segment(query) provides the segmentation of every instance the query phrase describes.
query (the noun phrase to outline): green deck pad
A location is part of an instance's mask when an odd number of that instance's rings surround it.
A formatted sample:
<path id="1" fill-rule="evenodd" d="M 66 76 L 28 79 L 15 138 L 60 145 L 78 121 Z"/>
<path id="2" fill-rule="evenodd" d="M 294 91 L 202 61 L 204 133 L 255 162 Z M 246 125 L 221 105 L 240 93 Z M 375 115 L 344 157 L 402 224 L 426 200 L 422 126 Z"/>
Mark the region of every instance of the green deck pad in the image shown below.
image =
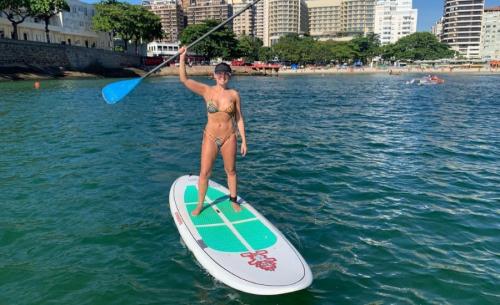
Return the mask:
<path id="1" fill-rule="evenodd" d="M 240 212 L 235 212 L 229 200 L 226 200 L 226 201 L 218 203 L 217 206 L 228 219 L 231 223 L 232 222 L 249 219 L 251 218 L 255 218 L 255 215 L 253 214 L 247 209 L 243 206 L 240 207 L 242 208 Z"/>
<path id="2" fill-rule="evenodd" d="M 207 246 L 212 249 L 224 252 L 244 252 L 248 251 L 247 249 L 225 224 L 220 226 L 202 227 L 197 227 L 198 231 L 202 238 L 202 239 Z"/>
<path id="3" fill-rule="evenodd" d="M 238 238 L 224 222 L 214 209 L 205 201 L 204 208 L 201 214 L 197 216 L 192 216 L 191 213 L 196 207 L 196 203 L 198 198 L 198 189 L 194 186 L 187 186 L 184 195 L 184 201 L 191 204 L 185 205 L 192 221 L 205 244 L 212 249 L 225 252 L 246 252 L 248 250 Z M 255 218 L 255 215 L 243 206 L 241 212 L 235 212 L 228 198 L 228 195 L 214 188 L 209 187 L 206 196 L 206 200 L 212 201 L 216 201 L 216 206 L 232 224 L 239 233 L 254 250 L 259 250 L 267 248 L 275 244 L 278 238 L 258 219 L 246 221 L 245 220 Z M 204 225 L 214 225 L 212 226 L 202 226 Z M 240 220 L 245 222 L 238 223 Z"/>
<path id="4" fill-rule="evenodd" d="M 208 203 L 204 203 L 204 206 L 202 211 L 198 216 L 194 216 L 190 213 L 196 208 L 196 204 L 186 205 L 186 208 L 189 214 L 193 224 L 196 226 L 198 225 L 215 224 L 221 224 L 224 222 L 221 218 L 215 211 Z"/>
<path id="5" fill-rule="evenodd" d="M 196 204 L 190 204 L 186 205 L 186 208 L 194 225 L 216 224 L 223 223 L 223 221 L 221 218 L 207 202 L 205 202 L 204 207 L 201 213 L 197 216 L 192 216 L 191 213 L 196 207 Z M 186 201 L 186 198 L 190 199 L 193 198 L 197 198 L 198 194 L 196 187 L 192 186 L 188 186 L 186 189 L 184 194 L 185 202 L 195 202 L 198 200 L 190 201 Z"/>
<path id="6" fill-rule="evenodd" d="M 207 192 L 207 197 L 211 200 L 216 200 L 224 196 L 225 200 L 217 203 L 217 206 L 223 213 L 231 222 L 253 218 L 256 216 L 243 206 L 240 212 L 235 212 L 229 200 L 228 195 L 218 190 L 213 188 L 209 188 Z"/>
<path id="7" fill-rule="evenodd" d="M 191 185 L 186 187 L 184 195 L 184 201 L 185 203 L 189 203 L 198 202 L 198 193 L 197 188 L 193 185 Z"/>
<path id="8" fill-rule="evenodd" d="M 250 221 L 241 223 L 233 224 L 236 229 L 239 233 L 254 250 L 260 250 L 265 249 L 275 244 L 277 240 L 276 235 L 272 232 L 259 220 Z"/>

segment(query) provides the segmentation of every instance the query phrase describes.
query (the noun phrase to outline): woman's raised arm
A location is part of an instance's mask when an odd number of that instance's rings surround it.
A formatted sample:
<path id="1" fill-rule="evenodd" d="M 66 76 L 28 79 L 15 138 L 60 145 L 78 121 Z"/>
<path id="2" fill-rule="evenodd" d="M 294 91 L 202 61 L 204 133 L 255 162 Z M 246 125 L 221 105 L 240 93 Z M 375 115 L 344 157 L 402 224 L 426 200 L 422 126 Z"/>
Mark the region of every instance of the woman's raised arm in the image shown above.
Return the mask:
<path id="1" fill-rule="evenodd" d="M 179 67 L 179 77 L 181 82 L 190 90 L 199 95 L 204 97 L 209 87 L 205 84 L 187 78 L 185 63 L 186 52 L 187 50 L 183 47 L 178 51 L 180 52 Z"/>

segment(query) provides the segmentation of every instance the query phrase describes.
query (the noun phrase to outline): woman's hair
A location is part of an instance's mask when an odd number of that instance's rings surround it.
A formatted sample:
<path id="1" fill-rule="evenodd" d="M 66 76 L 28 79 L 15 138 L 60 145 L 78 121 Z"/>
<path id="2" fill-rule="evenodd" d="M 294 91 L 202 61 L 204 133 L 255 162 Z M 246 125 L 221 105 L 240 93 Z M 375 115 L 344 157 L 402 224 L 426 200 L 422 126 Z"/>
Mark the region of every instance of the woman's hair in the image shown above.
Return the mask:
<path id="1" fill-rule="evenodd" d="M 220 63 L 215 66 L 214 73 L 224 72 L 227 73 L 232 73 L 231 67 L 228 64 L 224 63 Z"/>

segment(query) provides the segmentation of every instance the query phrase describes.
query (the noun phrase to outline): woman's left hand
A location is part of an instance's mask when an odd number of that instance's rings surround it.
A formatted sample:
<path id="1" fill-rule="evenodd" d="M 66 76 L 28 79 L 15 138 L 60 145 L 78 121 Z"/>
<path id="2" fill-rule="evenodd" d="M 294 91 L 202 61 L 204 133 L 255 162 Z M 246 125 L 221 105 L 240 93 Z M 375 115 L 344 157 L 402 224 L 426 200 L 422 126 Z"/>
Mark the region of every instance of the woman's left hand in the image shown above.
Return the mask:
<path id="1" fill-rule="evenodd" d="M 242 143 L 241 146 L 241 154 L 244 158 L 246 155 L 247 151 L 247 147 L 246 143 Z"/>

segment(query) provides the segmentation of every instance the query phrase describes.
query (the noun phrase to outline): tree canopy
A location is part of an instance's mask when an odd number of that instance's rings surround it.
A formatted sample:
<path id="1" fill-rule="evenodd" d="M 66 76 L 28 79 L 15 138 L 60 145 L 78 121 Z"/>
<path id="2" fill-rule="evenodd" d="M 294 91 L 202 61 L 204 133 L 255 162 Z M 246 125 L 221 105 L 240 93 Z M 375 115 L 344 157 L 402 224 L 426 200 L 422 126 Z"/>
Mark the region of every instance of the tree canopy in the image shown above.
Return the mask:
<path id="1" fill-rule="evenodd" d="M 226 26 L 224 26 L 210 35 L 202 41 L 195 45 L 192 49 L 195 53 L 200 54 L 210 59 L 220 57 L 224 59 L 231 59 L 239 56 L 238 47 L 238 42 L 233 31 Z M 219 24 L 219 21 L 213 20 L 205 20 L 204 22 L 197 24 L 187 26 L 182 32 L 180 36 L 181 45 L 187 45 L 193 42 Z"/>
<path id="2" fill-rule="evenodd" d="M 418 32 L 402 38 L 394 44 L 390 44 L 383 47 L 381 51 L 381 54 L 384 59 L 393 60 L 433 60 L 453 57 L 456 53 L 448 48 L 450 47 L 443 43 L 439 42 L 433 34 L 426 32 Z"/>
<path id="3" fill-rule="evenodd" d="M 238 38 L 238 48 L 239 56 L 243 57 L 244 58 L 248 61 L 254 61 L 259 59 L 259 50 L 263 45 L 263 44 L 262 40 L 256 37 L 245 35 L 242 36 Z"/>
<path id="4" fill-rule="evenodd" d="M 381 46 L 377 35 L 373 34 L 369 34 L 365 36 L 358 36 L 349 41 L 319 41 L 307 36 L 300 36 L 296 34 L 290 34 L 282 37 L 270 48 L 260 48 L 258 56 L 260 60 L 264 60 L 268 61 L 277 57 L 280 61 L 285 62 L 304 64 L 309 63 L 322 64 L 326 64 L 334 62 L 339 63 L 351 63 L 359 60 L 366 64 L 370 63 L 375 57 L 380 56 L 384 59 L 390 61 L 403 60 L 424 60 L 428 59 L 432 60 L 452 57 L 457 54 L 453 51 L 451 51 L 447 45 L 439 42 L 435 36 L 430 33 L 414 33 L 399 40 L 394 44 Z"/>
<path id="5" fill-rule="evenodd" d="M 135 44 L 137 53 L 137 46 L 140 41 L 144 42 L 148 42 L 157 38 L 161 38 L 163 34 L 159 17 L 145 8 L 141 6 L 110 0 L 95 4 L 96 13 L 92 19 L 93 29 L 97 31 L 111 32 L 114 38 L 116 36 L 124 40 L 125 50 L 128 50 L 128 41 L 133 40 Z"/>
<path id="6" fill-rule="evenodd" d="M 48 26 L 50 18 L 58 14 L 63 11 L 69 11 L 70 9 L 69 5 L 67 4 L 65 0 L 30 0 L 31 15 L 40 19 L 44 20 L 45 26 L 46 37 L 47 43 L 50 43 L 49 30 Z"/>
<path id="7" fill-rule="evenodd" d="M 18 40 L 18 32 L 17 28 L 18 24 L 22 23 L 25 19 L 31 15 L 31 0 L 0 0 L 0 12 L 4 13 L 9 21 L 10 21 L 13 27 L 13 32 L 12 39 Z"/>

